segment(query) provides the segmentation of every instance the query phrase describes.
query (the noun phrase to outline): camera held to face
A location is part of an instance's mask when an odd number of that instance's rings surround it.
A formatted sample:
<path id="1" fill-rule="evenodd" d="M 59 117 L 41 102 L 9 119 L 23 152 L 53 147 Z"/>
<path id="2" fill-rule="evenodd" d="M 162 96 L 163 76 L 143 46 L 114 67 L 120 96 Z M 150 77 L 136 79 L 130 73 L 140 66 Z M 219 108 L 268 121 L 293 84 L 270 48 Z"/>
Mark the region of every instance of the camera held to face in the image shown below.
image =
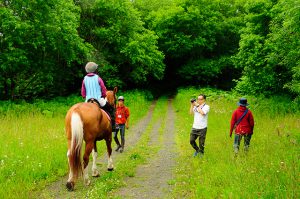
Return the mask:
<path id="1" fill-rule="evenodd" d="M 193 98 L 189 101 L 192 103 L 194 103 L 196 100 L 197 99 Z"/>

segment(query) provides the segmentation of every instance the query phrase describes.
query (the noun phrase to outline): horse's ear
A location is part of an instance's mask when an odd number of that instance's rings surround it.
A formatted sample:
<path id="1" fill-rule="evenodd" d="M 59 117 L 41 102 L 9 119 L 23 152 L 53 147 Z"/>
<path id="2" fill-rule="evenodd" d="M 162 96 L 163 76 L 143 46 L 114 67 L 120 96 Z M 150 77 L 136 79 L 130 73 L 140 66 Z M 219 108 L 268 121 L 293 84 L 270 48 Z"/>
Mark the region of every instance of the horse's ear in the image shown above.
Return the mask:
<path id="1" fill-rule="evenodd" d="M 115 95 L 116 94 L 118 90 L 117 86 L 116 88 L 115 86 L 113 91 Z"/>

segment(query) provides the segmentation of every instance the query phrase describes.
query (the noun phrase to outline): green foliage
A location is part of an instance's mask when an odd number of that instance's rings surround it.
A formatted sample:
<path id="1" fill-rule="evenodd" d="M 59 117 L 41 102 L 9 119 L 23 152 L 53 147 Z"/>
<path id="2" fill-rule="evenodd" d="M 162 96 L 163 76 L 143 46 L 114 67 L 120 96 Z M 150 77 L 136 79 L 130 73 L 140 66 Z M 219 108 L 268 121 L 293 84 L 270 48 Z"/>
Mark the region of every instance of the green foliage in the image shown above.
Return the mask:
<path id="1" fill-rule="evenodd" d="M 271 28 L 272 34 L 271 32 L 270 36 L 267 41 L 269 48 L 272 52 L 268 56 L 268 60 L 273 66 L 276 72 L 276 78 L 279 85 L 285 88 L 287 88 L 293 93 L 299 96 L 300 92 L 300 26 L 300 10 L 299 6 L 300 2 L 299 0 L 296 1 L 280 1 L 273 9 L 274 20 L 273 20 Z"/>
<path id="2" fill-rule="evenodd" d="M 299 1 L 271 1 L 260 0 L 248 2 L 245 6 L 245 17 L 246 25 L 242 32 L 239 51 L 235 57 L 235 65 L 239 68 L 243 68 L 243 75 L 238 82 L 236 88 L 239 92 L 255 94 L 260 93 L 267 95 L 271 95 L 275 93 L 288 93 L 287 88 L 292 93 L 299 95 L 299 65 L 300 61 L 299 40 L 300 36 L 299 16 Z"/>
<path id="3" fill-rule="evenodd" d="M 215 60 L 213 59 L 201 59 L 194 61 L 192 61 L 183 66 L 179 69 L 178 73 L 185 81 L 195 85 L 209 85 L 213 84 L 216 79 L 220 78 L 220 79 L 224 78 L 222 73 L 224 70 L 232 68 L 233 64 L 230 57 L 229 57 L 224 56 L 220 58 Z"/>
<path id="4" fill-rule="evenodd" d="M 230 68 L 232 74 L 239 74 L 233 66 L 232 62 L 228 57 L 237 51 L 239 38 L 239 28 L 242 24 L 242 18 L 239 13 L 236 13 L 237 5 L 229 1 L 201 1 L 203 0 L 193 1 L 186 0 L 184 1 L 173 1 L 168 4 L 164 1 L 152 4 L 155 8 L 146 15 L 148 2 L 144 5 L 141 3 L 137 3 L 137 7 L 143 11 L 141 12 L 145 15 L 146 27 L 156 32 L 159 37 L 158 43 L 159 47 L 166 54 L 166 62 L 170 71 L 176 74 L 172 79 L 178 79 L 178 84 L 185 83 L 194 84 L 195 82 L 199 84 L 219 84 L 223 81 L 230 81 L 235 75 L 228 75 L 226 70 Z M 222 77 L 221 73 L 228 77 L 228 79 Z M 212 81 L 212 79 L 220 79 L 220 81 Z M 157 7 L 158 3 L 161 7 Z"/>
<path id="5" fill-rule="evenodd" d="M 268 27 L 270 19 L 269 14 L 272 6 L 271 2 L 258 0 L 259 1 L 255 1 L 249 2 L 245 5 L 245 9 L 247 14 L 245 17 L 246 23 L 246 27 L 241 30 L 242 33 L 241 36 L 239 52 L 237 54 L 235 58 L 235 62 L 238 68 L 243 68 L 243 76 L 237 84 L 236 89 L 240 92 L 255 94 L 256 92 L 270 94 L 273 89 L 275 81 L 273 68 L 266 64 L 266 59 L 265 40 L 268 33 Z"/>
<path id="6" fill-rule="evenodd" d="M 166 10 L 173 5 L 177 5 L 175 4 L 179 2 L 176 0 L 163 0 L 159 1 L 155 0 L 136 0 L 132 1 L 133 6 L 138 9 L 144 22 L 145 20 L 147 25 L 147 21 L 148 15 L 152 12 L 154 12 L 161 9 L 166 9 Z"/>
<path id="7" fill-rule="evenodd" d="M 78 35 L 77 30 L 79 23 L 79 9 L 69 0 L 59 1 L 61 0 L 45 1 L 5 1 L 0 8 L 0 28 L 1 36 L 0 40 L 1 44 L 0 65 L 1 78 L 0 78 L 3 95 L 7 98 L 14 98 L 15 96 L 23 98 L 32 98 L 36 96 L 46 95 L 48 91 L 52 91 L 47 94 L 63 94 L 68 87 L 67 83 L 72 79 L 72 75 L 78 72 L 69 66 L 75 63 L 81 63 L 83 58 L 87 55 L 89 46 Z M 62 75 L 60 74 L 69 74 L 70 77 Z M 56 90 L 57 86 L 61 89 Z"/>
<path id="8" fill-rule="evenodd" d="M 152 19 L 150 24 L 148 24 L 150 28 L 156 32 L 159 37 L 159 43 L 160 47 L 168 56 L 176 58 L 177 57 L 182 57 L 188 54 L 193 54 L 201 55 L 206 50 L 212 50 L 216 44 L 215 34 L 219 31 L 219 26 L 218 19 L 222 16 L 213 5 L 213 3 L 205 2 L 200 0 L 198 1 L 186 1 L 181 4 L 171 6 L 166 10 L 162 8 L 156 12 L 149 15 Z"/>
<path id="9" fill-rule="evenodd" d="M 54 98 L 53 100 L 49 101 L 38 99 L 30 103 L 23 101 L 25 100 L 13 101 L 0 101 L 0 117 L 17 117 L 21 116 L 25 114 L 32 115 L 51 115 L 51 117 L 54 117 L 65 114 L 71 105 L 83 101 L 82 97 L 74 96 L 70 96 L 65 98 L 61 97 Z"/>
<path id="10" fill-rule="evenodd" d="M 216 86 L 228 89 L 236 85 L 235 89 L 239 92 L 252 94 L 261 93 L 267 96 L 283 93 L 295 98 L 299 97 L 300 89 L 300 34 L 299 0 L 213 0 L 209 1 L 201 0 L 138 0 L 134 1 L 122 0 L 107 1 L 103 0 L 84 0 L 80 1 L 62 0 L 53 0 L 45 2 L 40 0 L 26 1 L 18 0 L 14 1 L 1 1 L 0 9 L 0 99 L 17 99 L 52 98 L 58 96 L 65 96 L 79 91 L 84 71 L 84 64 L 88 61 L 98 62 L 100 75 L 108 88 L 118 87 L 128 89 L 143 87 L 149 88 L 168 82 L 166 88 L 188 84 L 196 84 Z"/>
<path id="11" fill-rule="evenodd" d="M 128 84 L 140 85 L 146 83 L 148 78 L 152 77 L 156 79 L 162 79 L 165 66 L 163 62 L 163 53 L 158 50 L 157 44 L 157 36 L 151 31 L 144 28 L 138 11 L 134 8 L 130 2 L 125 0 L 115 1 L 110 1 L 98 0 L 91 6 L 83 9 L 81 30 L 80 31 L 82 36 L 94 46 L 96 50 L 102 53 L 102 58 L 94 57 L 102 63 L 104 72 L 103 76 L 107 81 L 109 87 L 116 86 L 122 87 Z M 109 71 L 113 71 L 113 77 L 111 77 Z M 114 77 L 118 80 L 113 80 Z"/>

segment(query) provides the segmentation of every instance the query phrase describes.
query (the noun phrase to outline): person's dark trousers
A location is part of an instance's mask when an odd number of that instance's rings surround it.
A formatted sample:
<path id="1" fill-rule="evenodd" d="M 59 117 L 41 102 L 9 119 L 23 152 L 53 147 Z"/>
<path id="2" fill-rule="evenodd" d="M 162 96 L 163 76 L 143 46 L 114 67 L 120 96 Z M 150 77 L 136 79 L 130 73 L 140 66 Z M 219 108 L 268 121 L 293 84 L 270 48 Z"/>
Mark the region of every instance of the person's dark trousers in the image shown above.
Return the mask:
<path id="1" fill-rule="evenodd" d="M 243 136 L 244 138 L 244 150 L 247 152 L 249 149 L 251 139 L 252 135 L 253 134 L 247 134 L 243 135 L 235 134 L 234 141 L 234 152 L 236 153 L 239 151 L 240 143 L 241 140 Z"/>
<path id="2" fill-rule="evenodd" d="M 114 140 L 117 145 L 116 149 L 115 150 L 115 151 L 119 151 L 119 150 L 121 147 L 121 145 L 118 139 L 117 134 L 118 128 L 115 128 L 117 129 L 113 132 L 114 136 Z"/>
<path id="3" fill-rule="evenodd" d="M 125 124 L 118 124 L 116 127 L 116 131 L 114 133 L 114 139 L 118 146 L 117 149 L 119 149 L 115 151 L 118 151 L 120 148 L 120 152 L 123 152 L 125 143 Z M 121 141 L 121 145 L 120 143 L 117 136 L 119 131 L 120 129 Z"/>
<path id="4" fill-rule="evenodd" d="M 192 146 L 196 151 L 197 152 L 204 154 L 205 140 L 206 136 L 207 128 L 201 129 L 194 129 L 194 127 L 191 131 L 190 138 L 190 143 Z M 197 146 L 196 141 L 196 140 L 199 136 L 199 146 Z"/>
<path id="5" fill-rule="evenodd" d="M 115 116 L 115 110 L 112 106 L 107 103 L 102 107 L 101 108 L 109 114 L 111 118 L 112 132 L 115 132 L 116 131 Z"/>

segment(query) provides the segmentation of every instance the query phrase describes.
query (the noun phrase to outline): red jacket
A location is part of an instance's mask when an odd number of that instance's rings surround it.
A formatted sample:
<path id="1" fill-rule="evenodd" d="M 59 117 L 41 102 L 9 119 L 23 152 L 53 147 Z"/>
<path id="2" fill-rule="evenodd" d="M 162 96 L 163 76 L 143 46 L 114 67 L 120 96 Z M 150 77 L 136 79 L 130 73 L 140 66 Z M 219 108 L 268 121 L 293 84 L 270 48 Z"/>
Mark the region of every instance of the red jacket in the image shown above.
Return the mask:
<path id="1" fill-rule="evenodd" d="M 129 116 L 130 115 L 129 110 L 126 106 L 117 106 L 116 109 L 116 124 L 125 124 L 127 120 L 127 119 Z"/>
<path id="2" fill-rule="evenodd" d="M 249 134 L 253 134 L 254 124 L 254 119 L 251 111 L 249 109 L 247 113 L 235 129 L 235 133 L 238 134 L 242 135 Z M 232 115 L 231 122 L 230 131 L 230 135 L 232 135 L 232 132 L 235 124 L 243 114 L 246 109 L 247 108 L 243 106 L 239 106 L 233 113 Z"/>

